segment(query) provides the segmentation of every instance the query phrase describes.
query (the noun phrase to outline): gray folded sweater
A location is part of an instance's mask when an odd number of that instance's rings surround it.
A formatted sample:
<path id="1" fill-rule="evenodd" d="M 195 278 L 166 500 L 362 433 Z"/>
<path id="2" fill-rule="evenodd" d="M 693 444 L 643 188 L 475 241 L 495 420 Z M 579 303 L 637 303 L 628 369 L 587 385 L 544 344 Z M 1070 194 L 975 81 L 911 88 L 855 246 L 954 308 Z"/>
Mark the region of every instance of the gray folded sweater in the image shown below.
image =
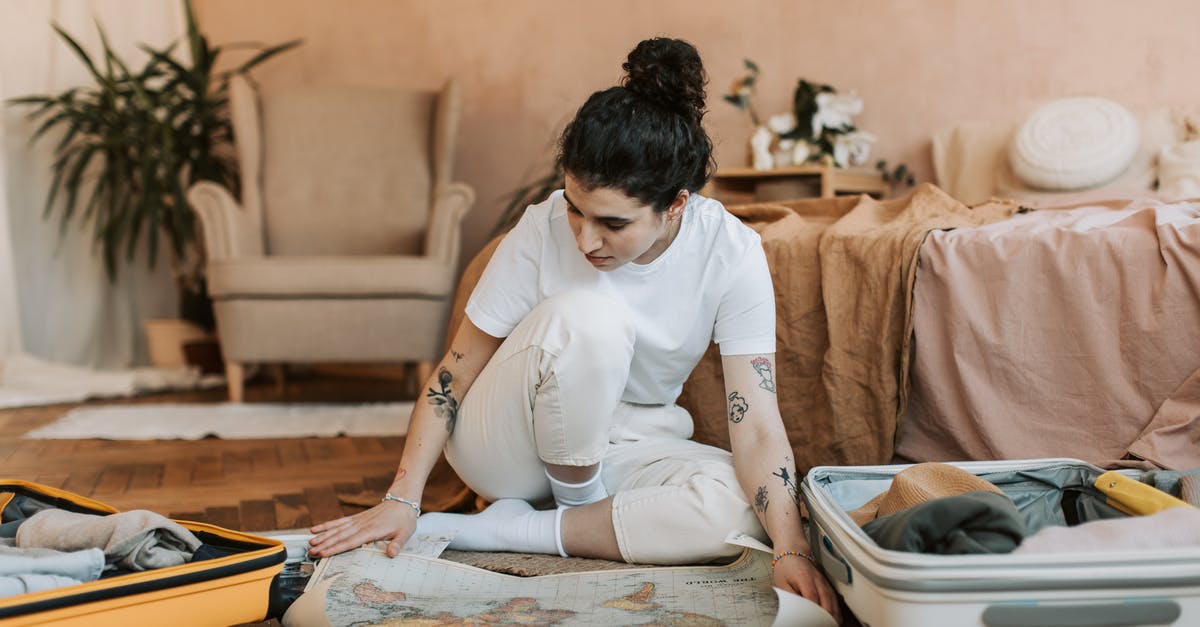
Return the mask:
<path id="1" fill-rule="evenodd" d="M 1008 553 L 1018 546 L 1025 535 L 1024 519 L 1010 499 L 1004 495 L 986 491 L 973 491 L 958 495 L 931 500 L 889 516 L 880 517 L 863 526 L 863 530 L 882 548 L 901 551 L 942 554 Z"/>

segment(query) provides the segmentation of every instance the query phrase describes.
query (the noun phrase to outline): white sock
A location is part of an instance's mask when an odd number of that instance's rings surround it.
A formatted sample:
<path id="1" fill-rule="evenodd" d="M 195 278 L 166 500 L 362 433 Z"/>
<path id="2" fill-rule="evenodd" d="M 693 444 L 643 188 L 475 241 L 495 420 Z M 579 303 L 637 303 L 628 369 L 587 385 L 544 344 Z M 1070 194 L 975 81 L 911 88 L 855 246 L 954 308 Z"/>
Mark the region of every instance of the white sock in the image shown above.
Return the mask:
<path id="1" fill-rule="evenodd" d="M 434 513 L 423 514 L 417 521 L 416 533 L 445 533 L 452 532 L 456 534 L 448 548 L 467 551 L 504 551 L 567 555 L 561 544 L 561 525 L 562 509 L 541 511 L 535 510 L 528 502 L 518 499 L 500 499 L 480 513 L 472 515 L 460 514 Z"/>
<path id="2" fill-rule="evenodd" d="M 602 462 L 597 464 L 596 475 L 580 483 L 568 483 L 555 478 L 546 469 L 546 475 L 551 483 L 552 493 L 558 506 L 563 507 L 577 507 L 599 501 L 606 498 L 608 494 L 601 478 Z"/>

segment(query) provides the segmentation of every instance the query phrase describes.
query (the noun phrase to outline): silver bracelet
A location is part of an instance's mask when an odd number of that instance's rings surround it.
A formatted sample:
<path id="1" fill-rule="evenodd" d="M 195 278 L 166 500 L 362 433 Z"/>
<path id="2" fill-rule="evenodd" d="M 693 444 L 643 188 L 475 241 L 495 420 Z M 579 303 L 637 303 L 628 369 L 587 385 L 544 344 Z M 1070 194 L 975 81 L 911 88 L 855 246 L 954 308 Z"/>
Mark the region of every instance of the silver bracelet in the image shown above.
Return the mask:
<path id="1" fill-rule="evenodd" d="M 389 491 L 381 500 L 381 502 L 394 501 L 402 503 L 409 506 L 416 512 L 417 516 L 421 516 L 421 507 L 417 502 L 401 497 L 394 496 Z"/>

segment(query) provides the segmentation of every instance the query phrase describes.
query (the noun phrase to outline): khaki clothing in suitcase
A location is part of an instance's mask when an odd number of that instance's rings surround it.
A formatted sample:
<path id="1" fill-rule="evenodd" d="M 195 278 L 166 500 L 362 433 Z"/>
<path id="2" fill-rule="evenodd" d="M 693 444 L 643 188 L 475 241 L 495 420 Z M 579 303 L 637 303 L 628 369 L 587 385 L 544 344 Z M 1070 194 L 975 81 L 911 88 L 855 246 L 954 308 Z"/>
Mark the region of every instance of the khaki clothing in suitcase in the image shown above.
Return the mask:
<path id="1" fill-rule="evenodd" d="M 101 626 L 128 627 L 139 625 L 205 626 L 234 624 L 257 621 L 279 614 L 276 577 L 283 568 L 286 552 L 282 542 L 196 522 L 175 521 L 199 538 L 206 553 L 218 557 L 151 570 L 123 572 L 91 582 L 0 599 L 0 625 L 5 627 L 46 624 L 97 627 Z M 69 512 L 104 515 L 118 512 L 110 506 L 63 490 L 24 481 L 0 479 L 0 511 L 19 503 L 21 499 L 32 499 Z"/>

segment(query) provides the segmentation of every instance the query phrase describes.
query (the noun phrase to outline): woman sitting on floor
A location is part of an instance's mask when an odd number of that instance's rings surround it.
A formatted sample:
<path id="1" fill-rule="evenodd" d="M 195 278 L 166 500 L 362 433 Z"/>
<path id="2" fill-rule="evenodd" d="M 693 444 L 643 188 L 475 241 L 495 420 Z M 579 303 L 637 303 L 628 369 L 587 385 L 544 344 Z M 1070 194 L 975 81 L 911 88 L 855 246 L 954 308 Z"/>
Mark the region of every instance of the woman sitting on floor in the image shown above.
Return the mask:
<path id="1" fill-rule="evenodd" d="M 558 161 L 566 174 L 565 188 L 529 209 L 498 247 L 468 303 L 465 318 L 429 385 L 428 399 L 414 410 L 399 469 L 385 501 L 368 511 L 313 527 L 312 554 L 326 557 L 377 539 L 391 539 L 387 552 L 394 556 L 414 532 L 456 531 L 451 549 L 552 553 L 654 564 L 696 563 L 738 554 L 740 548 L 723 542 L 732 529 L 772 542 L 776 553 L 775 586 L 803 595 L 836 615 L 836 597 L 810 558 L 797 507 L 796 472 L 777 404 L 775 385 L 775 309 L 772 283 L 760 238 L 715 201 L 697 195 L 712 172 L 711 142 L 703 127 L 705 74 L 697 50 L 688 42 L 659 38 L 641 42 L 628 56 L 624 84 L 592 94 L 563 133 Z M 713 340 L 719 345 L 726 388 L 732 453 L 691 441 L 692 417 L 675 403 L 684 382 Z M 419 514 L 419 502 L 430 471 L 442 451 L 466 484 L 494 504 L 477 515 Z M 530 503 L 550 503 L 558 508 L 538 511 Z"/>

